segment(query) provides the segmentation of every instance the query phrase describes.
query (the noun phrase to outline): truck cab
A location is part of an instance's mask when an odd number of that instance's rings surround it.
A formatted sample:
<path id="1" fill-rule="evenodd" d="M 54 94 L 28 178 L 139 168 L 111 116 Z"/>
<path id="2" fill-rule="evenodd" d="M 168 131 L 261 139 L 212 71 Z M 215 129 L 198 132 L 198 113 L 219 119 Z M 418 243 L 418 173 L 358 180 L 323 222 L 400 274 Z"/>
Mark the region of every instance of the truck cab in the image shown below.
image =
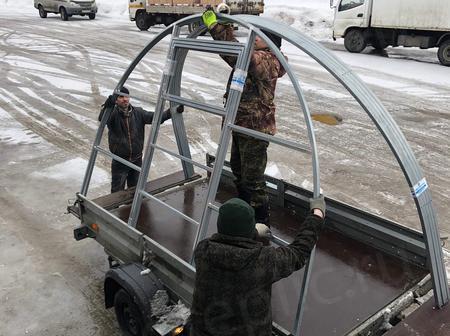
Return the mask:
<path id="1" fill-rule="evenodd" d="M 370 7 L 368 4 L 371 0 L 340 0 L 335 7 L 335 12 L 333 28 L 333 39 L 339 38 L 345 35 L 348 29 L 352 27 L 369 27 L 369 20 L 370 16 L 368 12 Z"/>
<path id="2" fill-rule="evenodd" d="M 95 19 L 97 11 L 97 6 L 95 0 L 77 0 L 73 1 L 69 0 L 34 0 L 34 6 L 39 12 L 40 18 L 46 18 L 48 13 L 60 14 L 62 20 L 67 21 L 70 17 L 74 15 L 87 16 L 91 19 Z"/>

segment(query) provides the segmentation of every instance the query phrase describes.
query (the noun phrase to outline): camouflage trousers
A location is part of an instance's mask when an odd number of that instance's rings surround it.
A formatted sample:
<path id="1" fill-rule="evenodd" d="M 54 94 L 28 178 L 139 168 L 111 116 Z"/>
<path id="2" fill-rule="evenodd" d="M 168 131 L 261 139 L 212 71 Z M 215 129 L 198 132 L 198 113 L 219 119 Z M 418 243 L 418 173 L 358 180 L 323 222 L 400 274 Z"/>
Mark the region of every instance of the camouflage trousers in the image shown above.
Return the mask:
<path id="1" fill-rule="evenodd" d="M 230 163 L 231 169 L 235 177 L 235 182 L 240 198 L 248 202 L 256 210 L 262 207 L 268 207 L 269 198 L 266 189 L 266 183 L 264 175 L 267 162 L 267 148 L 269 144 L 267 141 L 259 140 L 245 135 L 233 134 Z"/>

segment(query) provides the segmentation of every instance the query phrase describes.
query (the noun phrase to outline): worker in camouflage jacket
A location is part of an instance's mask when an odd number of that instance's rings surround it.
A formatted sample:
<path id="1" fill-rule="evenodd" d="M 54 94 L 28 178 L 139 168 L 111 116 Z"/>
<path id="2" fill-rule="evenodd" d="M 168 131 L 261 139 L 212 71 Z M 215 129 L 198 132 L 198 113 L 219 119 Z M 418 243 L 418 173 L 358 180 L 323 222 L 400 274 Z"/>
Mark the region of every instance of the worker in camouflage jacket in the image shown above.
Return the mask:
<path id="1" fill-rule="evenodd" d="M 107 108 L 111 108 L 112 110 L 107 121 L 109 149 L 114 154 L 126 160 L 139 167 L 142 165 L 142 154 L 144 145 L 145 125 L 152 123 L 154 114 L 139 107 L 132 106 L 130 103 L 129 90 L 123 86 L 118 96 L 112 95 L 106 100 L 97 120 L 101 121 L 104 113 Z M 124 190 L 126 183 L 128 188 L 136 186 L 139 178 L 139 172 L 115 160 L 112 160 L 111 167 L 112 180 L 111 185 L 111 193 Z M 162 123 L 172 117 L 169 109 L 163 112 Z M 177 112 L 182 112 L 183 108 L 181 106 L 177 108 Z"/>
<path id="2" fill-rule="evenodd" d="M 276 56 L 260 37 L 256 37 L 253 55 L 252 53 L 245 84 L 242 94 L 235 121 L 236 125 L 272 135 L 276 132 L 274 97 L 277 79 L 286 73 Z M 255 210 L 256 220 L 261 223 L 267 223 L 269 218 L 269 199 L 265 188 L 266 184 L 264 174 L 267 162 L 267 152 L 268 142 L 256 139 L 233 131 L 230 165 L 235 178 L 235 182 L 239 197 L 248 202 Z M 217 40 L 237 41 L 234 35 L 234 30 L 232 25 L 218 23 L 214 11 L 208 10 L 203 15 L 203 21 L 208 28 L 212 37 Z M 233 68 L 225 96 L 227 97 L 237 58 L 233 56 L 221 56 Z M 268 32 L 264 32 L 275 44 L 278 48 L 282 45 L 280 38 Z"/>
<path id="3" fill-rule="evenodd" d="M 283 247 L 266 246 L 254 239 L 271 233 L 265 225 L 257 223 L 255 228 L 254 210 L 243 200 L 235 198 L 224 203 L 219 209 L 217 224 L 217 234 L 200 242 L 194 252 L 196 271 L 195 285 L 191 310 L 191 336 L 271 336 L 272 327 L 271 291 L 273 283 L 288 276 L 303 267 L 307 261 L 323 227 L 325 212 L 325 202 L 323 196 L 310 200 L 311 213 L 300 226 L 297 235 L 292 243 Z"/>

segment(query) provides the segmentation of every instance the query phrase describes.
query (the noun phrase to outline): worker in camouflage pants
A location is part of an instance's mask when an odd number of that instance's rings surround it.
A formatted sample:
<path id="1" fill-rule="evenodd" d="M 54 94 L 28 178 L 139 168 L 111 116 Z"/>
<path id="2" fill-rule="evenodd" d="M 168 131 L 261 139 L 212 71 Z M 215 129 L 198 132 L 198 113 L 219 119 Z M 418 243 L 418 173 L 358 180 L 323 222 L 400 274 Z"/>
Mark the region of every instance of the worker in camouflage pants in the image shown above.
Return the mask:
<path id="1" fill-rule="evenodd" d="M 236 125 L 271 135 L 276 133 L 274 97 L 277 79 L 286 73 L 276 56 L 260 37 L 256 37 L 247 75 L 235 121 Z M 254 208 L 256 221 L 262 223 L 268 223 L 269 217 L 269 202 L 264 174 L 267 162 L 267 152 L 268 142 L 235 132 L 233 132 L 233 137 L 230 162 L 232 171 L 236 178 L 235 182 L 239 197 L 247 202 Z M 212 37 L 217 40 L 232 41 L 237 42 L 232 25 L 218 23 L 214 11 L 208 10 L 203 15 L 202 20 L 208 28 Z M 225 99 L 228 95 L 236 61 L 236 56 L 220 56 L 233 68 L 227 88 Z M 263 31 L 279 49 L 281 46 L 281 39 L 277 36 Z"/>

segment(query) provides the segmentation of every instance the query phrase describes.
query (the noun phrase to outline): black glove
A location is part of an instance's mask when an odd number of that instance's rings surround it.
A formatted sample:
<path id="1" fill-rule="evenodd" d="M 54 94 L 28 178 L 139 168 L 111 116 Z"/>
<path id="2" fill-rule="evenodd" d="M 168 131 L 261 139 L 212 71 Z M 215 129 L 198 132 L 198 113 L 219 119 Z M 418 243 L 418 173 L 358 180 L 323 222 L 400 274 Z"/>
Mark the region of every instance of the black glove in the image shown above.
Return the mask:
<path id="1" fill-rule="evenodd" d="M 109 95 L 105 102 L 104 102 L 103 106 L 106 108 L 113 108 L 115 106 L 117 97 L 116 95 Z"/>
<path id="2" fill-rule="evenodd" d="M 179 113 L 183 113 L 184 111 L 184 105 L 178 105 L 176 109 L 176 112 Z"/>
<path id="3" fill-rule="evenodd" d="M 312 213 L 314 209 L 318 209 L 322 211 L 323 215 L 323 217 L 325 217 L 326 205 L 323 194 L 322 196 L 321 194 L 319 197 L 310 199 L 310 207 L 311 213 Z"/>

